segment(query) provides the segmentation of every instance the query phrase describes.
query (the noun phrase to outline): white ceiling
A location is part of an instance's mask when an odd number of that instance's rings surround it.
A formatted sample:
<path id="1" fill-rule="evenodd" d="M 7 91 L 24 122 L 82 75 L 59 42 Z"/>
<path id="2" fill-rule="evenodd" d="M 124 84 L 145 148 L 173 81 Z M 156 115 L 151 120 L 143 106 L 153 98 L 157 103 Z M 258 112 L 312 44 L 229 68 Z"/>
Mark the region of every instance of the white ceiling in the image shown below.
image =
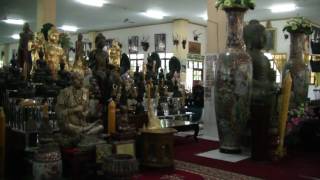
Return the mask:
<path id="1" fill-rule="evenodd" d="M 207 0 L 106 0 L 111 3 L 101 8 L 91 7 L 79 4 L 73 0 L 57 0 L 57 25 L 60 26 L 64 24 L 79 26 L 80 31 L 111 29 L 126 27 L 153 24 L 171 21 L 175 19 L 182 18 L 188 19 L 192 22 L 205 25 L 206 23 L 200 16 L 206 13 L 207 7 Z M 257 8 L 253 11 L 249 11 L 246 16 L 247 20 L 255 18 L 259 20 L 274 19 L 279 19 L 296 16 L 297 15 L 305 16 L 314 22 L 320 25 L 320 18 L 319 14 L 320 4 L 320 0 L 257 0 Z M 0 0 L 0 20 L 6 17 L 21 18 L 29 22 L 33 30 L 35 30 L 36 12 L 36 4 L 37 0 Z M 10 25 L 0 22 L 0 44 L 15 41 L 9 37 L 15 33 L 20 33 L 22 26 Z M 273 4 L 286 2 L 295 2 L 299 8 L 297 11 L 289 13 L 271 14 L 268 8 Z M 158 20 L 147 18 L 140 14 L 148 9 L 155 9 L 163 11 L 169 15 L 162 20 Z M 128 18 L 127 22 L 123 21 Z"/>

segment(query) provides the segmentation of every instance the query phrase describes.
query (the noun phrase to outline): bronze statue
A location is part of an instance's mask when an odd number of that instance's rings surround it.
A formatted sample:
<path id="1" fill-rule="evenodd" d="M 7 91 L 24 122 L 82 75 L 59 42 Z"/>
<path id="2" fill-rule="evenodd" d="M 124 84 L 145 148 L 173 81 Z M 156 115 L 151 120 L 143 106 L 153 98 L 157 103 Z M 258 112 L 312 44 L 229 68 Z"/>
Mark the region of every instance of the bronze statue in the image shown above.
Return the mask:
<path id="1" fill-rule="evenodd" d="M 246 45 L 248 54 L 251 56 L 253 68 L 252 98 L 251 103 L 251 115 L 250 119 L 251 131 L 251 141 L 247 142 L 249 138 L 250 135 L 242 135 L 248 138 L 248 139 L 244 141 L 247 145 L 251 145 L 252 158 L 256 160 L 268 160 L 268 148 L 269 137 L 268 135 L 273 114 L 275 98 L 275 91 L 276 93 L 275 84 L 275 72 L 271 68 L 269 60 L 267 58 L 261 51 L 264 47 L 266 42 L 266 32 L 264 27 L 256 20 L 251 20 L 248 25 L 244 29 L 244 38 Z"/>
<path id="2" fill-rule="evenodd" d="M 84 55 L 84 43 L 82 42 L 83 36 L 80 32 L 78 35 L 78 38 L 75 44 L 75 61 L 81 60 L 82 62 Z"/>
<path id="3" fill-rule="evenodd" d="M 25 23 L 23 27 L 23 32 L 21 33 L 20 34 L 19 46 L 18 51 L 18 55 L 19 67 L 23 69 L 23 75 L 25 79 L 28 79 L 30 76 L 30 72 L 32 67 L 32 63 L 31 54 L 28 47 L 28 43 L 33 40 L 33 32 L 32 32 L 28 23 Z"/>
<path id="4" fill-rule="evenodd" d="M 59 42 L 59 33 L 55 27 L 51 27 L 51 28 L 48 33 L 48 42 L 46 47 L 45 48 L 45 52 L 46 58 L 45 58 L 50 69 L 54 80 L 58 79 L 57 78 L 57 73 L 60 66 L 60 63 L 64 63 L 65 65 L 65 69 L 69 70 L 68 69 L 68 65 L 66 61 L 66 57 L 64 53 L 64 50 L 60 47 Z"/>
<path id="5" fill-rule="evenodd" d="M 89 134 L 94 134 L 98 133 L 102 131 L 102 125 L 97 121 L 93 123 L 88 123 L 86 118 L 87 118 L 89 106 L 89 90 L 83 87 L 83 76 L 78 73 L 72 73 L 72 85 L 60 91 L 60 92 L 57 98 L 56 110 L 58 121 L 59 127 L 62 133 L 63 134 L 71 136 L 76 136 L 82 134 L 82 135 Z"/>

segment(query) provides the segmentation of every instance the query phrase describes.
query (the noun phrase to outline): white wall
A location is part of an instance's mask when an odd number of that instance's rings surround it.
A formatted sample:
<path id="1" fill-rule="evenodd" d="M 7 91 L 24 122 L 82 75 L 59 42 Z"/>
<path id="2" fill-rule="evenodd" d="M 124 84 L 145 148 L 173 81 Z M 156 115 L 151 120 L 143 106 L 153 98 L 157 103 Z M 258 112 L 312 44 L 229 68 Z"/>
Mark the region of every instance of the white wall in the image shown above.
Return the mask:
<path id="1" fill-rule="evenodd" d="M 207 27 L 194 24 L 190 23 L 189 22 L 188 33 L 188 41 L 194 41 L 193 36 L 194 38 L 193 33 L 194 32 L 192 31 L 197 30 L 197 33 L 202 33 L 199 37 L 198 42 L 201 43 L 201 55 L 205 55 L 207 51 L 206 52 L 207 42 Z"/>
<path id="2" fill-rule="evenodd" d="M 287 53 L 287 57 L 289 57 L 290 47 L 290 37 L 287 39 L 284 38 L 285 33 L 282 31 L 285 25 L 287 20 L 274 20 L 276 21 L 271 21 L 272 28 L 275 28 L 277 33 L 276 34 L 276 52 L 281 53 Z M 265 26 L 266 24 L 266 22 L 261 22 L 261 24 Z"/>
<path id="3" fill-rule="evenodd" d="M 172 23 L 166 23 L 164 24 L 152 25 L 129 28 L 125 28 L 116 30 L 110 30 L 102 31 L 103 35 L 108 39 L 115 39 L 121 43 L 123 52 L 128 54 L 128 38 L 132 36 L 139 36 L 139 52 L 144 53 L 140 44 L 143 37 L 149 37 L 148 41 L 150 45 L 148 53 L 155 52 L 155 46 L 154 35 L 164 33 L 166 34 L 166 39 L 167 53 L 172 53 L 174 48 L 173 43 L 173 36 L 172 38 L 173 30 Z M 193 31 L 197 29 L 197 33 L 203 33 L 199 38 L 198 42 L 201 43 L 201 54 L 205 55 L 206 51 L 206 42 L 207 44 L 206 35 L 206 27 L 190 23 L 189 22 L 188 29 L 188 37 L 187 41 L 193 41 Z M 70 36 L 73 47 L 77 38 L 77 34 L 71 34 Z M 83 39 L 89 39 L 88 33 L 83 33 Z"/>

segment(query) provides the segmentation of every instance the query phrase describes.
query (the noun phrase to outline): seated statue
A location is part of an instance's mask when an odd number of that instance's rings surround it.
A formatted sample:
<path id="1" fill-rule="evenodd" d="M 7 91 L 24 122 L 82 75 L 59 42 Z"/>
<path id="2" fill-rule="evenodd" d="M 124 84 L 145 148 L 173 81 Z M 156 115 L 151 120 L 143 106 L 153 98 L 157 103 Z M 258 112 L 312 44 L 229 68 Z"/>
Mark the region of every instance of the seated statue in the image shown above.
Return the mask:
<path id="1" fill-rule="evenodd" d="M 76 72 L 72 74 L 72 85 L 60 91 L 60 92 L 57 98 L 56 110 L 58 121 L 59 127 L 62 134 L 72 137 L 79 135 L 83 135 L 96 134 L 102 131 L 103 128 L 101 124 L 97 121 L 93 123 L 87 123 L 87 119 L 89 102 L 89 93 L 87 89 L 83 87 L 83 76 Z"/>
<path id="2" fill-rule="evenodd" d="M 47 65 L 46 61 L 44 59 L 44 54 L 41 50 L 39 53 L 39 59 L 37 59 L 36 63 L 36 67 L 33 68 L 33 74 L 32 78 L 33 82 L 40 83 L 45 83 L 50 82 L 52 81 L 52 77 L 51 72 L 48 66 Z"/>

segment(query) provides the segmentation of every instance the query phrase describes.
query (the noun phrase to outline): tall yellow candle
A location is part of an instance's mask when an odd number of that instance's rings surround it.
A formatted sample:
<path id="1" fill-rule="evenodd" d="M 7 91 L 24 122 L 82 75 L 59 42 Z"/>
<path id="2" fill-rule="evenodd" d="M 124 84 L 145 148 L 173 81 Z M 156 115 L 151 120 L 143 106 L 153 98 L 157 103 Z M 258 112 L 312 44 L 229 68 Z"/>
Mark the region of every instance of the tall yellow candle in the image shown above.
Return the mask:
<path id="1" fill-rule="evenodd" d="M 290 72 L 286 73 L 285 78 L 282 84 L 282 96 L 280 108 L 279 121 L 279 139 L 280 141 L 276 151 L 276 155 L 280 158 L 284 156 L 285 154 L 284 143 L 286 128 L 290 100 L 291 90 L 292 83 L 292 79 L 290 73 L 288 73 Z"/>
<path id="2" fill-rule="evenodd" d="M 0 109 L 0 179 L 3 179 L 5 174 L 5 124 L 6 124 L 5 120 L 5 116 L 2 106 Z"/>
<path id="3" fill-rule="evenodd" d="M 116 105 L 114 101 L 112 100 L 111 100 L 108 105 L 108 132 L 106 133 L 111 134 L 116 132 Z"/>

